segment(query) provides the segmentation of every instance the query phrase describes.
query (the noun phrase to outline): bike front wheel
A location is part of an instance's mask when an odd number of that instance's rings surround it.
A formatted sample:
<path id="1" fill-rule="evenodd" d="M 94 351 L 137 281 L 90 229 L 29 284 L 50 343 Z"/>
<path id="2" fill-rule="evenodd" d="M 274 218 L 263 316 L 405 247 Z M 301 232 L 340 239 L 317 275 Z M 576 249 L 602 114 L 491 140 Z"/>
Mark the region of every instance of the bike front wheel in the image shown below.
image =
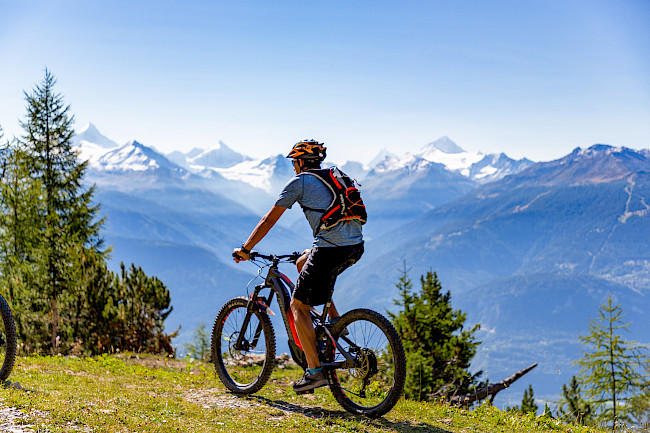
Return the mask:
<path id="1" fill-rule="evenodd" d="M 13 318 L 10 307 L 4 298 L 0 294 L 0 313 L 2 317 L 2 329 L 0 329 L 0 362 L 2 365 L 0 369 L 0 381 L 5 381 L 11 374 L 15 361 L 17 346 L 17 341 L 15 324 Z"/>
<path id="2" fill-rule="evenodd" d="M 327 369 L 326 374 L 330 383 L 330 389 L 341 406 L 349 412 L 370 417 L 379 417 L 391 410 L 398 401 L 403 392 L 406 374 L 406 361 L 403 347 L 398 333 L 389 321 L 379 313 L 366 309 L 355 309 L 343 315 L 332 328 L 332 335 L 343 349 L 354 358 L 354 368 Z M 345 361 L 345 358 L 339 349 L 330 344 L 326 351 L 326 359 L 331 362 Z"/>
<path id="3" fill-rule="evenodd" d="M 275 337 L 271 321 L 266 313 L 254 309 L 249 314 L 247 308 L 248 302 L 247 298 L 240 297 L 229 300 L 220 310 L 214 323 L 212 335 L 211 354 L 216 371 L 223 384 L 233 393 L 245 395 L 254 393 L 261 389 L 268 380 L 275 363 Z M 244 326 L 248 313 L 249 317 L 248 323 Z M 242 342 L 237 347 L 238 339 Z"/>

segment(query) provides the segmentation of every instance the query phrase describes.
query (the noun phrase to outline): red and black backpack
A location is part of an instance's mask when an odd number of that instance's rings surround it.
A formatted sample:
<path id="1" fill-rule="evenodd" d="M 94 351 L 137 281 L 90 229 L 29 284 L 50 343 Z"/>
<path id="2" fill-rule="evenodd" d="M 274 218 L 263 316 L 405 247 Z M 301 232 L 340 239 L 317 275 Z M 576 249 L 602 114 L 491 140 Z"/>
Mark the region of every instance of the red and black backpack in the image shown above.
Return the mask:
<path id="1" fill-rule="evenodd" d="M 307 207 L 302 205 L 303 211 L 308 210 L 319 212 L 324 214 L 321 218 L 321 223 L 317 229 L 316 234 L 321 230 L 325 230 L 333 227 L 341 221 L 350 220 L 358 220 L 361 224 L 365 224 L 367 217 L 366 209 L 361 196 L 360 192 L 356 186 L 354 181 L 336 167 L 328 169 L 310 169 L 300 174 L 312 175 L 321 180 L 332 192 L 334 197 L 330 205 L 327 209 L 316 209 Z"/>

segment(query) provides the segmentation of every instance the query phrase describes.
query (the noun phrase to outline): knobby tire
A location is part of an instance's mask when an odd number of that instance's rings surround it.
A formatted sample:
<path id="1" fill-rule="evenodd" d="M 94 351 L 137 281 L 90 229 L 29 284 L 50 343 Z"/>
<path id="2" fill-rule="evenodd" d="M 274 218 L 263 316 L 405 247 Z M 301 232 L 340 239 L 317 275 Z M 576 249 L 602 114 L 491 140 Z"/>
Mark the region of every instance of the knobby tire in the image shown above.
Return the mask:
<path id="1" fill-rule="evenodd" d="M 325 372 L 330 384 L 331 392 L 342 407 L 352 413 L 373 418 L 381 416 L 391 410 L 402 396 L 406 375 L 406 361 L 403 347 L 398 333 L 389 321 L 379 313 L 366 309 L 355 309 L 344 314 L 331 329 L 332 336 L 347 350 L 350 345 L 346 338 L 363 350 L 357 352 L 357 358 L 361 360 L 358 369 L 327 369 Z M 326 349 L 328 360 L 343 360 L 342 356 L 330 343 Z M 364 370 L 370 364 L 370 374 Z M 348 330 L 347 335 L 341 335 L 344 329 Z M 375 345 L 371 340 L 375 340 L 380 344 Z M 365 379 L 368 385 L 363 385 Z"/>
<path id="2" fill-rule="evenodd" d="M 15 362 L 17 342 L 16 330 L 11 310 L 4 297 L 0 296 L 0 314 L 2 315 L 3 327 L 0 337 L 5 341 L 0 349 L 2 358 L 2 366 L 0 370 L 0 381 L 4 381 L 7 380 L 11 373 Z"/>
<path id="3" fill-rule="evenodd" d="M 276 347 L 275 336 L 271 321 L 265 312 L 253 310 L 248 328 L 244 330 L 247 340 L 252 340 L 256 328 L 261 322 L 262 328 L 260 343 L 263 343 L 263 354 L 258 344 L 254 351 L 235 350 L 232 346 L 241 329 L 242 323 L 247 311 L 248 299 L 243 297 L 238 297 L 230 300 L 221 308 L 215 320 L 212 333 L 211 355 L 217 374 L 224 385 L 235 394 L 244 395 L 250 395 L 261 389 L 267 383 L 275 364 L 275 351 Z M 254 363 L 249 366 L 243 365 L 253 359 L 253 355 L 260 358 L 261 366 Z"/>

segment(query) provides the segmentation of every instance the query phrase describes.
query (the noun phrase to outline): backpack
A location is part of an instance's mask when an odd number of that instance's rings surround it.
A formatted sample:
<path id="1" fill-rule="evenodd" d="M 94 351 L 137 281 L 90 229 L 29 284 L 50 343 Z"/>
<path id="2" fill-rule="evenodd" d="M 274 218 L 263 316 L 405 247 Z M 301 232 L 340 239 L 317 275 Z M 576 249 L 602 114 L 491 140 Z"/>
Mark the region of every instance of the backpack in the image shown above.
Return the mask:
<path id="1" fill-rule="evenodd" d="M 321 229 L 324 230 L 330 229 L 341 221 L 357 219 L 361 224 L 365 224 L 367 219 L 367 212 L 359 191 L 354 181 L 336 167 L 328 169 L 310 169 L 300 174 L 312 175 L 321 180 L 332 192 L 334 197 L 330 205 L 327 209 L 315 209 L 300 205 L 304 211 L 309 210 L 323 213 L 320 224 L 314 235 L 315 237 Z"/>

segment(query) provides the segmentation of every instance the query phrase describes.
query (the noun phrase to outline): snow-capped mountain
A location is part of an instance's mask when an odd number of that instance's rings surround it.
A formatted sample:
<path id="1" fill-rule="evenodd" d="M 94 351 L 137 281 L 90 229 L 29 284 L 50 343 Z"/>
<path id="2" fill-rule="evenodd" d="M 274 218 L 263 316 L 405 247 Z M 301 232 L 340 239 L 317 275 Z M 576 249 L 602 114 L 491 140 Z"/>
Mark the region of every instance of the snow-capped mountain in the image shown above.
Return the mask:
<path id="1" fill-rule="evenodd" d="M 79 148 L 81 160 L 89 160 L 91 164 L 96 163 L 98 159 L 110 150 L 119 147 L 118 144 L 101 134 L 92 123 L 88 123 L 85 127 L 80 130 L 73 138 L 73 146 L 77 146 Z"/>
<path id="2" fill-rule="evenodd" d="M 279 191 L 294 174 L 290 161 L 280 154 L 262 159 L 253 159 L 232 149 L 222 142 L 209 149 L 195 148 L 188 152 L 173 152 L 165 156 L 153 149 L 135 141 L 119 146 L 102 135 L 92 124 L 76 136 L 80 147 L 80 158 L 90 160 L 89 173 L 93 182 L 125 191 L 146 187 L 173 185 L 177 187 L 206 189 L 220 194 L 243 205 L 257 213 L 265 211 L 274 201 Z M 460 196 L 479 184 L 521 171 L 533 163 L 525 159 L 516 162 L 503 154 L 484 154 L 465 151 L 446 136 L 423 147 L 420 151 L 399 156 L 383 149 L 368 168 L 352 160 L 341 166 L 346 173 L 361 182 L 367 204 L 373 211 L 374 224 L 368 226 L 368 234 L 371 236 L 389 229 Z"/>
<path id="3" fill-rule="evenodd" d="M 183 174 L 184 170 L 153 149 L 133 140 L 123 146 L 111 149 L 99 157 L 92 165 L 96 169 L 110 172 L 121 171 L 129 171 L 138 172 L 160 170 L 169 170 L 176 173 Z"/>
<path id="4" fill-rule="evenodd" d="M 272 204 L 274 196 L 293 174 L 290 163 L 283 157 L 273 157 L 255 161 L 230 149 L 222 143 L 217 147 L 206 150 L 196 148 L 186 153 L 174 152 L 166 156 L 155 150 L 136 141 L 132 141 L 122 146 L 115 145 L 109 148 L 89 141 L 93 137 L 103 137 L 96 131 L 90 136 L 83 131 L 79 134 L 78 149 L 80 160 L 89 160 L 88 181 L 112 190 L 131 191 L 146 188 L 164 188 L 172 186 L 190 191 L 207 190 L 216 193 L 245 206 L 256 213 L 264 212 Z M 209 167 L 190 163 L 197 162 L 224 165 L 227 159 L 244 161 L 227 168 Z"/>
<path id="5" fill-rule="evenodd" d="M 384 148 L 370 161 L 369 165 L 370 167 L 374 167 L 379 164 L 383 161 L 388 158 L 398 158 L 398 155 L 388 151 L 388 150 Z"/>
<path id="6" fill-rule="evenodd" d="M 229 147 L 224 142 L 219 141 L 217 145 L 194 156 L 188 156 L 188 165 L 191 167 L 197 166 L 215 168 L 228 168 L 240 163 L 252 159 L 244 155 L 235 151 Z"/>
<path id="7" fill-rule="evenodd" d="M 650 164 L 650 152 L 646 150 L 638 151 L 623 147 L 613 147 L 608 145 L 598 144 L 586 149 L 576 148 L 572 153 L 558 160 L 540 163 L 523 173 L 524 179 L 529 178 L 531 182 L 547 185 L 579 185 L 608 182 L 624 178 L 632 172 L 649 170 Z"/>
<path id="8" fill-rule="evenodd" d="M 185 153 L 177 151 L 164 155 L 135 141 L 120 146 L 100 133 L 93 124 L 89 124 L 75 136 L 75 143 L 79 146 L 81 159 L 90 161 L 90 165 L 93 170 L 108 172 L 120 171 L 141 172 L 159 170 L 170 170 L 181 176 L 191 173 L 208 181 L 214 181 L 227 190 L 224 181 L 232 181 L 238 185 L 233 189 L 240 193 L 243 187 L 256 188 L 260 193 L 275 195 L 293 174 L 291 164 L 281 155 L 260 159 L 253 159 L 234 150 L 221 141 L 215 146 L 208 149 L 195 148 Z M 383 148 L 367 168 L 355 161 L 349 161 L 341 167 L 350 175 L 360 181 L 368 180 L 371 187 L 382 179 L 394 179 L 408 173 L 412 181 L 417 181 L 431 171 L 431 164 L 439 165 L 435 172 L 445 169 L 482 184 L 521 171 L 534 163 L 526 159 L 516 161 L 503 154 L 485 154 L 465 151 L 446 136 L 426 145 L 419 152 L 396 155 Z M 418 175 L 414 174 L 419 171 L 423 171 Z"/>
<path id="9" fill-rule="evenodd" d="M 80 146 L 82 142 L 85 142 L 97 145 L 97 146 L 105 149 L 109 149 L 117 147 L 119 145 L 117 143 L 101 134 L 94 124 L 89 123 L 79 131 L 73 138 L 73 145 Z"/>
<path id="10" fill-rule="evenodd" d="M 233 166 L 224 168 L 212 167 L 204 167 L 204 170 L 213 171 L 230 180 L 243 182 L 260 189 L 268 193 L 277 193 L 288 181 L 294 174 L 291 163 L 283 156 L 279 154 L 278 155 L 259 160 L 255 160 L 249 159 Z M 197 168 L 196 164 L 193 168 Z"/>
<path id="11" fill-rule="evenodd" d="M 374 236 L 402 224 L 406 221 L 462 196 L 479 185 L 522 171 L 534 163 L 525 159 L 518 161 L 512 160 L 504 154 L 486 154 L 465 151 L 447 137 L 443 137 L 424 146 L 420 151 L 399 156 L 382 150 L 378 156 L 375 163 L 363 178 L 364 201 L 372 212 L 373 218 L 379 223 L 367 228 L 368 235 Z"/>
<path id="12" fill-rule="evenodd" d="M 194 148 L 188 152 L 174 151 L 170 153 L 166 154 L 166 156 L 169 160 L 182 167 L 189 169 L 188 160 L 195 157 L 206 150 L 198 148 Z"/>
<path id="13" fill-rule="evenodd" d="M 507 175 L 516 173 L 532 165 L 534 163 L 526 159 L 516 161 L 503 154 L 484 154 L 480 152 L 466 152 L 450 139 L 445 136 L 426 145 L 419 151 L 415 153 L 407 153 L 401 156 L 382 151 L 373 161 L 372 169 L 369 175 L 384 175 L 388 172 L 401 170 L 406 167 L 414 169 L 427 166 L 422 161 L 441 164 L 451 171 L 456 172 L 468 178 L 482 183 L 499 179 Z"/>

